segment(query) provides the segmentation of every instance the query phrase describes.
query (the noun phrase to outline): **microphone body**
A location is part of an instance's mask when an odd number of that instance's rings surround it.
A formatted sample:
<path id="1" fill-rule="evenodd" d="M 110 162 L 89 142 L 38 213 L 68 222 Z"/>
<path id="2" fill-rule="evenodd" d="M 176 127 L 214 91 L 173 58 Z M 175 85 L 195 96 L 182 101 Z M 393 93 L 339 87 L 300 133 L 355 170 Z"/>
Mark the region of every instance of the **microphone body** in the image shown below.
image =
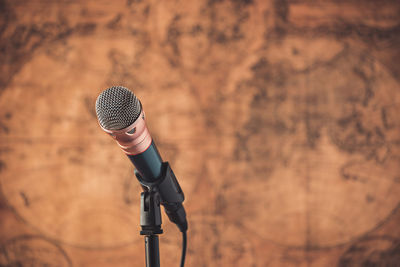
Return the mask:
<path id="1" fill-rule="evenodd" d="M 163 162 L 155 144 L 152 139 L 145 123 L 145 116 L 140 102 L 132 92 L 123 87 L 117 86 L 105 90 L 98 98 L 96 102 L 96 112 L 101 128 L 112 137 L 126 154 L 135 167 L 137 172 L 135 174 L 142 186 L 150 190 L 154 190 L 158 192 L 160 197 L 160 201 L 164 208 L 170 220 L 176 224 L 183 233 L 187 230 L 187 223 L 185 210 L 182 204 L 184 200 L 184 195 L 168 162 Z"/>
<path id="2" fill-rule="evenodd" d="M 137 170 L 140 174 L 146 181 L 151 182 L 155 181 L 161 175 L 162 171 L 162 160 L 157 148 L 152 140 L 149 147 L 143 152 L 135 155 L 131 155 L 127 154 L 128 157 L 135 166 Z"/>

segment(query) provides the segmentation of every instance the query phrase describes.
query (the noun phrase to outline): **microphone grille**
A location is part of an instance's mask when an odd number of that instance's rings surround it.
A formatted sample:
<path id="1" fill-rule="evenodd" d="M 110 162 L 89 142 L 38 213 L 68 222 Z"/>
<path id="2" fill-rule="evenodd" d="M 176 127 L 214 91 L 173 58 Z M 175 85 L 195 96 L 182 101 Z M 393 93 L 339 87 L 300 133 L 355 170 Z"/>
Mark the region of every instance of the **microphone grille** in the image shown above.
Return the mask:
<path id="1" fill-rule="evenodd" d="M 141 111 L 141 103 L 132 92 L 128 89 L 124 87 L 120 86 L 113 86 L 103 91 L 98 97 L 96 101 L 96 112 L 98 120 L 100 124 L 104 129 L 109 130 L 120 130 L 125 128 L 129 126 L 139 118 Z"/>

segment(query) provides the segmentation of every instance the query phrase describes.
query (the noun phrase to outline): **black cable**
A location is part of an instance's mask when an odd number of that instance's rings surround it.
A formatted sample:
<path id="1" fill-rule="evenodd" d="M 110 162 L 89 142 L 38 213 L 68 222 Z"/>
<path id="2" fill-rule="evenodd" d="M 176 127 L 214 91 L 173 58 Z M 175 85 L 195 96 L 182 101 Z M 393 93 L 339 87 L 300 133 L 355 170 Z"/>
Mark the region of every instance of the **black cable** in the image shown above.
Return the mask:
<path id="1" fill-rule="evenodd" d="M 188 232 L 184 231 L 182 233 L 182 251 L 181 262 L 180 267 L 184 267 L 185 261 L 186 252 L 187 246 L 187 233 Z"/>

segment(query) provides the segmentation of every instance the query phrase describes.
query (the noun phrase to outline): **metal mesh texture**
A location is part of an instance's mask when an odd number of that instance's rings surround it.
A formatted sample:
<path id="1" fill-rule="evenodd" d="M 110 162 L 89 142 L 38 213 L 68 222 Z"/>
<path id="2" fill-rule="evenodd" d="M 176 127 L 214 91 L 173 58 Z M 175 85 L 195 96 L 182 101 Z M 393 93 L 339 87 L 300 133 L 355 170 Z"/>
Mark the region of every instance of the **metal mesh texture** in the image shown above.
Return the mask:
<path id="1" fill-rule="evenodd" d="M 120 130 L 125 128 L 131 125 L 139 116 L 141 112 L 141 103 L 132 92 L 128 89 L 124 87 L 120 86 L 114 86 L 107 89 L 101 93 L 98 97 L 96 101 L 96 112 L 100 125 L 104 128 L 108 130 Z"/>

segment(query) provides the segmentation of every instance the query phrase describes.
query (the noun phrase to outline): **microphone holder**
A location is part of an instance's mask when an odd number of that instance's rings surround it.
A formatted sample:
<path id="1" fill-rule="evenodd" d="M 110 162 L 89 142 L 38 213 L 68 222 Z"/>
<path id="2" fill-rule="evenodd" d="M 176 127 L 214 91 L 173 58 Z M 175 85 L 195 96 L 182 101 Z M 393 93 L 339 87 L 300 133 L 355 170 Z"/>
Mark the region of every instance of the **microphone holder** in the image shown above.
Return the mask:
<path id="1" fill-rule="evenodd" d="M 144 192 L 141 193 L 141 203 L 140 224 L 142 229 L 140 234 L 145 236 L 145 249 L 146 267 L 160 267 L 159 244 L 159 240 L 158 235 L 164 233 L 161 227 L 162 221 L 160 208 L 160 204 L 164 205 L 164 209 L 167 214 L 170 221 L 177 225 L 181 232 L 186 232 L 188 227 L 186 218 L 186 214 L 182 203 L 184 200 L 184 195 L 176 178 L 168 162 L 162 162 L 162 172 L 161 176 L 151 182 L 148 181 L 141 176 L 139 172 L 135 171 L 136 176 L 142 186 Z"/>

